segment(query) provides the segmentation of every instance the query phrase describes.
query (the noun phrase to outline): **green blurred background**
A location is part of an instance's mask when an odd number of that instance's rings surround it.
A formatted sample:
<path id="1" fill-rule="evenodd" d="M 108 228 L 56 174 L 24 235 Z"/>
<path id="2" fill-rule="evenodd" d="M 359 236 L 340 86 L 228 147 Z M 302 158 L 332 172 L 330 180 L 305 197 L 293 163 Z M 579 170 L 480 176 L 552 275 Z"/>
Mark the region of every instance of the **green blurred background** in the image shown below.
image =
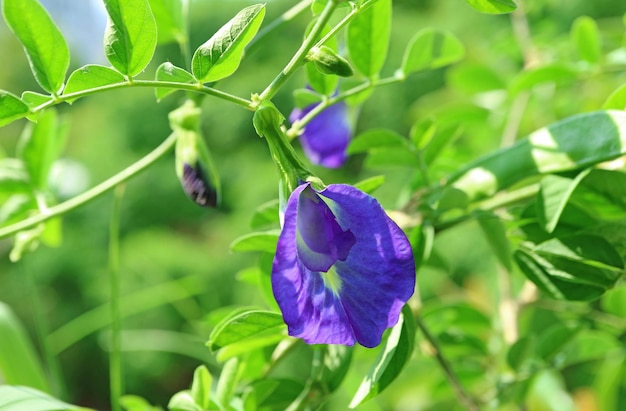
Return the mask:
<path id="1" fill-rule="evenodd" d="M 198 208 L 185 197 L 174 172 L 174 156 L 167 157 L 127 184 L 122 205 L 121 259 L 126 331 L 124 362 L 127 392 L 143 396 L 164 407 L 173 393 L 189 386 L 193 369 L 204 360 L 215 371 L 219 369 L 214 357 L 202 346 L 210 330 L 210 313 L 222 307 L 265 304 L 258 289 L 238 278 L 238 271 L 257 263 L 258 255 L 230 253 L 228 244 L 248 231 L 254 208 L 277 197 L 277 177 L 266 146 L 251 127 L 251 113 L 220 100 L 208 98 L 203 103 L 203 130 L 221 175 L 224 201 L 217 211 Z M 374 127 L 387 127 L 405 136 L 414 122 L 436 112 L 457 117 L 464 124 L 463 134 L 437 164 L 440 176 L 498 146 L 510 101 L 505 91 L 477 94 L 470 81 L 459 80 L 465 67 L 487 67 L 506 85 L 523 67 L 523 59 L 512 32 L 510 16 L 480 15 L 460 0 L 395 0 L 393 33 L 388 60 L 382 75 L 391 75 L 400 64 L 406 43 L 419 28 L 433 27 L 455 33 L 468 49 L 465 61 L 454 67 L 411 76 L 405 83 L 377 89 L 355 119 L 355 134 Z M 66 400 L 102 410 L 108 408 L 107 310 L 91 312 L 108 302 L 107 246 L 112 197 L 110 193 L 63 217 L 63 242 L 58 248 L 41 247 L 15 265 L 7 261 L 12 242 L 0 239 L 0 300 L 8 304 L 26 325 L 35 340 L 35 304 L 40 305 L 52 350 L 57 352 Z M 68 144 L 63 156 L 74 177 L 85 177 L 90 185 L 98 183 L 145 155 L 169 134 L 167 115 L 185 96 L 180 92 L 157 103 L 151 89 L 116 90 L 58 108 L 68 125 Z M 491 317 L 497 309 L 496 265 L 486 244 L 474 226 L 468 223 L 437 237 L 433 262 L 419 273 L 418 280 L 425 301 L 458 300 Z M 626 5 L 622 0 L 571 1 L 539 0 L 524 4 L 536 50 L 543 62 L 575 60 L 568 33 L 575 18 L 584 14 L 598 20 L 605 53 L 626 47 L 623 21 Z M 622 69 L 542 89 L 532 95 L 520 126 L 520 136 L 562 117 L 599 108 L 611 91 L 626 81 L 626 70 Z M 244 61 L 235 75 L 219 83 L 218 88 L 246 98 L 264 89 L 297 48 L 311 14 L 306 13 L 269 36 Z M 418 357 L 384 395 L 358 409 L 369 410 L 455 409 L 449 401 L 450 388 L 437 377 L 436 363 Z M 325 181 L 353 183 L 373 175 L 386 175 L 386 184 L 375 193 L 384 206 L 393 210 L 404 198 L 412 174 L 402 167 L 366 169 L 363 157 L 354 157 L 338 172 L 314 168 Z M 0 87 L 17 95 L 26 90 L 38 91 L 20 46 L 4 23 L 0 23 Z M 250 1 L 228 0 L 191 0 L 191 49 L 201 44 Z M 336 398 L 337 410 L 345 406 L 376 353 L 372 350 L 357 350 L 357 363 Z M 0 129 L 0 156 L 13 156 L 23 120 Z M 277 106 L 287 115 L 293 106 L 291 91 L 306 84 L 303 72 L 297 73 L 274 99 Z M 176 45 L 162 45 L 143 78 L 150 78 L 159 64 L 165 61 L 184 66 Z M 267 4 L 266 24 L 293 5 L 294 1 L 270 0 Z M 48 2 L 55 12 L 80 20 L 72 4 L 83 0 Z M 75 52 L 72 68 L 104 61 L 89 61 Z M 85 188 L 65 177 L 69 192 Z M 99 38 L 90 47 L 102 47 Z M 81 317 L 86 323 L 71 323 Z M 520 285 L 521 277 L 511 280 Z"/>

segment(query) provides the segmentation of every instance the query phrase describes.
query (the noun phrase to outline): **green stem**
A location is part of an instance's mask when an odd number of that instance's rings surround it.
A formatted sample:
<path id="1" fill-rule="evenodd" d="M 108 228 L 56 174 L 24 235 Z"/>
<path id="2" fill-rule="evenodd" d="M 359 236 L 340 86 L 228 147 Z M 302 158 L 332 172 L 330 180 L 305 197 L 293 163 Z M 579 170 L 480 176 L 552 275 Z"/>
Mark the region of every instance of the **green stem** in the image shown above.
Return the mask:
<path id="1" fill-rule="evenodd" d="M 322 12 L 308 35 L 300 47 L 285 67 L 260 95 L 259 98 L 260 101 L 269 100 L 276 94 L 281 87 L 289 78 L 304 62 L 308 52 L 316 42 L 318 37 L 337 6 L 337 0 L 328 0 Z"/>
<path id="2" fill-rule="evenodd" d="M 121 204 L 124 191 L 124 184 L 115 186 L 112 210 L 109 231 L 109 271 L 111 307 L 111 349 L 109 357 L 109 366 L 110 398 L 112 411 L 119 411 L 121 410 L 119 401 L 123 393 L 123 378 L 121 354 L 121 321 L 120 298 L 120 271 L 119 254 L 120 246 L 119 241 L 120 227 Z"/>
<path id="3" fill-rule="evenodd" d="M 403 78 L 397 77 L 390 77 L 374 81 L 368 81 L 339 94 L 335 96 L 326 99 L 316 106 L 302 118 L 299 120 L 294 122 L 291 127 L 287 132 L 287 136 L 292 139 L 298 136 L 304 127 L 325 109 L 344 100 L 372 88 L 397 83 L 403 81 Z"/>
<path id="4" fill-rule="evenodd" d="M 211 95 L 244 107 L 249 110 L 254 110 L 253 105 L 251 101 L 227 93 L 204 85 L 152 80 L 133 80 L 132 82 L 128 81 L 106 85 L 63 95 L 57 97 L 32 109 L 32 112 L 37 112 L 58 104 L 107 91 L 124 88 L 140 87 L 157 88 L 167 88 L 188 91 L 207 95 Z"/>
<path id="5" fill-rule="evenodd" d="M 176 140 L 176 136 L 172 134 L 155 149 L 135 163 L 105 181 L 85 192 L 75 197 L 57 205 L 50 207 L 46 213 L 37 214 L 16 223 L 0 228 L 0 239 L 32 227 L 51 218 L 61 215 L 81 206 L 112 189 L 119 184 L 133 177 L 150 166 L 174 148 Z"/>
<path id="6" fill-rule="evenodd" d="M 434 348 L 436 362 L 438 362 L 446 377 L 450 383 L 457 397 L 466 409 L 472 411 L 479 411 L 479 407 L 464 389 L 454 371 L 447 360 L 443 355 L 440 347 L 437 341 L 423 321 L 420 315 L 416 315 L 416 322 L 429 344 Z"/>

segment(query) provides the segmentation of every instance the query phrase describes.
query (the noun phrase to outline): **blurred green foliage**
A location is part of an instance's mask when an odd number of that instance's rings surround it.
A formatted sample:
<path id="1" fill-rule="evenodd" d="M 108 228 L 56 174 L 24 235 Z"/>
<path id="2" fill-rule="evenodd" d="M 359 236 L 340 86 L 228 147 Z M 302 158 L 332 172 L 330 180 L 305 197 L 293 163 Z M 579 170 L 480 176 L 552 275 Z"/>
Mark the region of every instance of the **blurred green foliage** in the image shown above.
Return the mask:
<path id="1" fill-rule="evenodd" d="M 254 208 L 277 197 L 276 174 L 266 146 L 251 127 L 251 114 L 220 100 L 207 98 L 203 103 L 203 130 L 222 178 L 222 206 L 216 210 L 200 209 L 186 199 L 174 172 L 174 158 L 166 158 L 127 184 L 123 200 L 121 258 L 124 323 L 124 360 L 127 391 L 164 406 L 174 392 L 187 388 L 201 357 L 213 372 L 221 368 L 203 344 L 219 319 L 208 314 L 228 306 L 268 306 L 258 289 L 237 274 L 258 260 L 257 255 L 229 252 L 229 243 L 248 232 Z M 424 305 L 424 321 L 432 327 L 470 391 L 483 394 L 506 374 L 511 376 L 510 405 L 528 398 L 528 410 L 549 409 L 550 396 L 563 395 L 563 410 L 571 400 L 581 409 L 623 409 L 626 405 L 624 353 L 624 285 L 589 306 L 575 303 L 539 302 L 522 307 L 519 326 L 501 322 L 502 288 L 519 292 L 525 279 L 517 272 L 505 281 L 478 224 L 470 221 L 437 235 L 431 259 L 419 272 L 418 281 Z M 502 89 L 523 69 L 525 61 L 509 15 L 482 15 L 460 1 L 395 0 L 392 39 L 384 73 L 391 75 L 400 64 L 409 34 L 430 26 L 457 34 L 467 49 L 464 61 L 452 67 L 413 75 L 403 83 L 380 88 L 359 113 L 355 132 L 384 127 L 406 136 L 414 122 L 431 115 L 463 122 L 463 130 L 455 143 L 445 148 L 434 174 L 440 178 L 483 153 L 499 147 L 507 123 L 510 98 Z M 104 410 L 107 406 L 107 311 L 95 311 L 108 302 L 107 240 L 112 198 L 110 193 L 63 217 L 63 243 L 57 248 L 42 247 L 18 264 L 8 262 L 9 240 L 0 240 L 0 299 L 14 310 L 35 340 L 38 326 L 35 310 L 41 309 L 50 352 L 57 356 L 67 401 Z M 577 17 L 588 16 L 597 21 L 607 70 L 587 73 L 536 87 L 527 96 L 527 104 L 515 138 L 572 114 L 599 109 L 614 89 L 626 82 L 626 32 L 624 25 L 625 2 L 619 0 L 573 1 L 543 0 L 523 3 L 529 26 L 532 58 L 543 63 L 581 64 L 571 44 L 570 30 Z M 117 90 L 59 107 L 59 113 L 69 124 L 67 151 L 63 155 L 86 173 L 90 185 L 100 182 L 150 151 L 170 133 L 166 115 L 181 102 L 181 92 L 156 103 L 152 89 Z M 357 408 L 361 410 L 461 410 L 424 341 L 417 340 L 421 348 L 400 376 L 381 396 Z M 265 88 L 300 44 L 309 16 L 301 16 L 265 38 L 264 43 L 246 56 L 236 76 L 220 81 L 219 88 L 244 98 Z M 383 173 L 387 179 L 375 196 L 391 210 L 407 199 L 412 174 L 403 168 L 364 168 L 364 155 L 355 155 L 341 171 L 314 169 L 327 182 L 354 182 Z M 201 44 L 227 20 L 250 2 L 237 0 L 192 0 L 189 26 L 192 49 Z M 19 44 L 0 21 L 0 85 L 10 91 L 37 90 Z M 376 351 L 358 348 L 348 377 L 324 409 L 344 409 L 376 356 Z M 300 345 L 274 375 L 307 375 L 300 365 L 312 354 Z M 0 129 L 0 156 L 13 154 L 24 120 Z M 291 90 L 304 86 L 304 71 L 300 71 L 273 100 L 287 114 L 293 105 Z M 169 61 L 181 67 L 185 65 L 175 45 L 158 46 L 154 62 Z M 268 1 L 266 21 L 271 21 L 294 3 L 283 0 Z M 523 337 L 504 355 L 502 330 L 512 327 Z M 94 330 L 67 326 L 86 315 Z M 541 341 L 554 342 L 561 335 L 563 344 L 551 351 Z M 602 400 L 592 399 L 593 406 L 584 408 L 592 388 Z M 529 375 L 524 384 L 513 385 L 514 374 Z M 511 410 L 517 407 L 494 405 L 493 409 Z M 543 363 L 550 367 L 533 376 Z"/>

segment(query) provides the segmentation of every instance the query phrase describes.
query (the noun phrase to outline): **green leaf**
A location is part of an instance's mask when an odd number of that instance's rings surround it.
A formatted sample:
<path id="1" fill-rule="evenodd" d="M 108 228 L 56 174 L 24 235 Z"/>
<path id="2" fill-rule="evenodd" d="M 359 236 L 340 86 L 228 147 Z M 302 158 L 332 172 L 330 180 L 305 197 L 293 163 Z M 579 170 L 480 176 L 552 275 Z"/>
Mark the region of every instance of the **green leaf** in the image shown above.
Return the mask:
<path id="1" fill-rule="evenodd" d="M 455 89 L 471 95 L 496 90 L 506 90 L 506 83 L 494 69 L 486 65 L 478 63 L 468 62 L 456 65 L 448 70 L 446 74 L 448 84 Z"/>
<path id="2" fill-rule="evenodd" d="M 626 110 L 626 84 L 623 84 L 612 93 L 607 99 L 604 103 L 602 107 L 603 109 L 607 109 Z"/>
<path id="3" fill-rule="evenodd" d="M 33 388 L 22 386 L 1 385 L 0 388 L 0 411 L 78 411 L 87 409 L 69 404 L 61 401 Z"/>
<path id="4" fill-rule="evenodd" d="M 402 310 L 402 314 L 398 322 L 392 329 L 387 339 L 381 348 L 380 353 L 368 374 L 362 382 L 350 403 L 349 408 L 354 408 L 365 401 L 374 397 L 381 393 L 400 373 L 410 358 L 413 351 L 415 336 L 415 320 L 408 305 L 405 305 Z"/>
<path id="5" fill-rule="evenodd" d="M 391 24 L 392 4 L 391 0 L 378 0 L 370 7 L 363 11 L 349 23 L 347 31 L 347 45 L 351 59 L 356 69 L 368 78 L 372 78 L 376 77 L 382 68 L 386 59 L 389 44 L 391 29 Z"/>
<path id="6" fill-rule="evenodd" d="M 365 163 L 368 168 L 383 167 L 402 167 L 417 168 L 419 164 L 417 157 L 408 147 L 381 147 L 380 148 L 372 149 L 369 153 Z"/>
<path id="7" fill-rule="evenodd" d="M 57 115 L 56 110 L 53 108 L 46 110 L 40 117 L 37 123 L 27 125 L 19 140 L 17 150 L 19 158 L 24 161 L 33 186 L 39 190 L 44 191 L 48 188 L 49 175 L 53 164 L 58 158 L 65 144 L 65 133 L 62 132 Z"/>
<path id="8" fill-rule="evenodd" d="M 125 395 L 119 398 L 119 402 L 122 407 L 125 411 L 162 411 L 162 408 L 156 406 L 152 406 L 148 401 L 143 398 L 136 395 Z"/>
<path id="9" fill-rule="evenodd" d="M 231 251 L 236 252 L 259 251 L 271 253 L 273 254 L 276 250 L 276 246 L 280 232 L 279 230 L 270 230 L 268 231 L 251 233 L 240 237 L 236 239 L 231 243 L 230 248 Z"/>
<path id="10" fill-rule="evenodd" d="M 32 109 L 41 105 L 49 102 L 53 100 L 53 96 L 38 93 L 29 91 L 22 92 L 21 100 L 25 103 Z"/>
<path id="11" fill-rule="evenodd" d="M 582 329 L 579 325 L 567 323 L 558 323 L 543 331 L 537 338 L 536 352 L 540 358 L 547 362 L 551 362 L 560 354 L 563 349 Z"/>
<path id="12" fill-rule="evenodd" d="M 412 143 L 415 147 L 419 149 L 423 149 L 432 139 L 434 137 L 437 130 L 437 125 L 435 121 L 431 118 L 425 118 L 421 119 L 414 123 L 410 130 L 410 138 Z"/>
<path id="13" fill-rule="evenodd" d="M 252 229 L 258 229 L 266 227 L 271 225 L 275 225 L 279 224 L 279 200 L 272 200 L 264 204 L 263 204 L 256 209 L 254 213 L 250 224 Z"/>
<path id="14" fill-rule="evenodd" d="M 329 393 L 334 392 L 342 383 L 350 367 L 353 355 L 353 347 L 351 347 L 340 345 L 330 344 L 326 346 L 326 352 L 324 356 L 324 365 L 320 380 L 324 382 Z"/>
<path id="15" fill-rule="evenodd" d="M 512 256 L 509 241 L 503 223 L 496 215 L 491 212 L 479 210 L 474 213 L 474 215 L 486 238 L 488 243 L 499 261 L 506 270 L 510 272 L 512 268 L 511 258 Z"/>
<path id="16" fill-rule="evenodd" d="M 157 81 L 163 81 L 187 84 L 191 83 L 195 83 L 195 79 L 191 73 L 168 62 L 162 64 L 157 68 L 155 76 Z M 156 96 L 159 101 L 168 95 L 178 91 L 174 88 L 170 89 L 166 88 L 155 88 L 155 92 Z"/>
<path id="17" fill-rule="evenodd" d="M 234 395 L 240 376 L 240 371 L 243 369 L 238 358 L 232 358 L 225 363 L 220 375 L 216 388 L 216 402 L 220 405 L 220 409 L 225 410 L 230 409 L 230 401 Z"/>
<path id="18" fill-rule="evenodd" d="M 552 233 L 556 227 L 561 215 L 565 208 L 572 194 L 580 182 L 588 175 L 591 170 L 587 169 L 577 175 L 575 179 L 571 179 L 555 175 L 547 175 L 541 181 L 536 203 L 537 207 L 537 214 L 540 224 L 547 233 Z"/>
<path id="19" fill-rule="evenodd" d="M 347 149 L 347 154 L 353 154 L 365 152 L 378 148 L 385 147 L 409 147 L 407 139 L 400 135 L 388 129 L 372 129 L 364 132 L 353 139 L 350 143 Z"/>
<path id="20" fill-rule="evenodd" d="M 168 411 L 205 411 L 197 405 L 189 390 L 185 390 L 174 394 L 168 403 Z"/>
<path id="21" fill-rule="evenodd" d="M 246 394 L 247 400 L 251 407 L 245 410 L 287 410 L 290 404 L 294 402 L 303 389 L 303 385 L 297 381 L 285 379 L 269 378 L 266 377 L 251 383 Z"/>
<path id="22" fill-rule="evenodd" d="M 48 392 L 49 388 L 40 361 L 32 344 L 22 324 L 7 305 L 0 302 L 0 334 L 2 337 L 0 340 L 0 373 L 4 383 L 18 385 L 25 385 Z M 5 395 L 10 396 L 9 392 L 2 394 L 3 386 L 0 386 L 0 410 L 5 411 L 2 404 L 5 399 Z M 8 406 L 5 402 L 4 407 Z"/>
<path id="23" fill-rule="evenodd" d="M 63 93 L 64 95 L 105 86 L 113 84 L 122 83 L 126 81 L 124 77 L 120 72 L 108 67 L 97 65 L 86 65 L 76 70 L 70 75 Z M 68 102 L 72 102 L 76 99 L 68 99 Z"/>
<path id="24" fill-rule="evenodd" d="M 588 301 L 600 297 L 607 289 L 612 288 L 618 279 L 623 275 L 624 263 L 618 253 L 611 244 L 601 237 L 581 234 L 560 238 L 551 239 L 538 245 L 532 250 L 517 250 L 514 254 L 515 260 L 526 276 L 542 290 L 555 299 L 578 300 Z"/>
<path id="25" fill-rule="evenodd" d="M 560 63 L 556 63 L 551 65 L 529 69 L 521 72 L 514 78 L 510 85 L 509 90 L 512 95 L 516 95 L 521 92 L 532 88 L 538 85 L 548 83 L 553 83 L 557 85 L 561 85 L 569 83 L 576 79 L 577 75 L 577 71 L 570 66 Z"/>
<path id="26" fill-rule="evenodd" d="M 302 109 L 312 105 L 316 105 L 322 102 L 322 96 L 316 92 L 312 90 L 306 89 L 296 89 L 293 93 L 295 107 Z"/>
<path id="27" fill-rule="evenodd" d="M 223 26 L 206 42 L 199 47 L 195 52 L 192 59 L 192 71 L 196 79 L 203 83 L 216 81 L 229 76 L 235 72 L 242 60 L 244 48 L 255 36 L 263 20 L 265 13 L 265 4 L 257 4 L 245 8 Z"/>
<path id="28" fill-rule="evenodd" d="M 307 81 L 311 88 L 317 92 L 323 95 L 328 96 L 332 95 L 337 89 L 339 83 L 339 79 L 337 76 L 329 75 L 324 74 L 317 69 L 314 63 L 310 62 L 305 65 L 305 70 Z"/>
<path id="29" fill-rule="evenodd" d="M 525 138 L 518 140 L 514 145 L 490 153 L 462 167 L 448 179 L 448 184 L 465 192 L 470 200 L 493 195 L 497 192 L 529 177 L 584 168 L 626 154 L 626 112 L 609 110 L 582 114 L 568 118 L 536 131 Z"/>
<path id="30" fill-rule="evenodd" d="M 42 88 L 50 93 L 55 94 L 61 91 L 70 59 L 69 49 L 62 34 L 49 16 L 45 9 L 35 0 L 3 0 L 2 9 L 5 20 L 22 44 L 26 53 L 30 66 L 35 78 Z"/>
<path id="31" fill-rule="evenodd" d="M 579 57 L 583 60 L 592 64 L 596 64 L 600 61 L 602 52 L 601 49 L 600 37 L 597 23 L 591 18 L 587 16 L 580 16 L 573 23 L 570 35 L 573 46 Z"/>
<path id="32" fill-rule="evenodd" d="M 26 165 L 22 160 L 11 158 L 2 158 L 0 161 L 0 193 L 4 194 L 25 193 L 29 193 L 32 189 L 30 183 L 30 179 Z"/>
<path id="33" fill-rule="evenodd" d="M 577 407 L 567 391 L 562 377 L 556 370 L 546 369 L 540 371 L 532 376 L 532 381 L 527 390 L 524 403 L 526 409 L 530 410 L 553 411 L 576 411 Z"/>
<path id="34" fill-rule="evenodd" d="M 492 14 L 496 14 L 511 13 L 517 9 L 515 2 L 511 0 L 466 0 L 469 5 L 478 11 L 483 13 Z"/>
<path id="35" fill-rule="evenodd" d="M 10 123 L 27 115 L 30 107 L 16 96 L 8 92 L 0 90 L 0 127 Z"/>
<path id="36" fill-rule="evenodd" d="M 626 284 L 622 284 L 613 289 L 608 291 L 601 299 L 601 305 L 604 311 L 612 314 L 622 318 L 626 318 Z"/>
<path id="37" fill-rule="evenodd" d="M 429 221 L 424 221 L 420 225 L 415 227 L 411 232 L 409 236 L 409 240 L 412 248 L 415 263 L 416 271 L 420 268 L 425 261 L 427 261 L 431 253 L 434 240 L 435 232 L 434 226 Z"/>
<path id="38" fill-rule="evenodd" d="M 132 77 L 144 70 L 151 60 L 155 50 L 157 41 L 157 26 L 149 5 L 148 0 L 103 0 L 109 17 L 104 37 L 105 54 L 113 67 L 126 76 Z"/>
<path id="39" fill-rule="evenodd" d="M 592 169 L 580 183 L 571 196 L 571 201 L 583 209 L 595 218 L 601 220 L 617 221 L 626 219 L 626 173 L 616 170 Z"/>
<path id="40" fill-rule="evenodd" d="M 187 44 L 187 38 L 186 15 L 188 4 L 188 0 L 149 0 L 150 6 L 157 26 L 158 40 L 158 44 L 165 44 L 174 41 L 180 44 Z"/>
<path id="41" fill-rule="evenodd" d="M 434 162 L 444 149 L 446 147 L 456 140 L 461 135 L 462 127 L 458 124 L 452 124 L 442 127 L 438 127 L 434 136 L 429 141 L 422 152 L 422 159 L 425 165 L 430 165 Z"/>
<path id="42" fill-rule="evenodd" d="M 419 31 L 411 40 L 404 54 L 401 70 L 404 76 L 423 70 L 430 70 L 445 66 L 456 62 L 462 59 L 465 53 L 465 49 L 462 43 L 451 33 L 430 28 Z"/>
<path id="43" fill-rule="evenodd" d="M 210 397 L 212 382 L 212 377 L 206 366 L 202 365 L 195 369 L 190 393 L 194 401 L 202 410 L 209 409 L 210 403 Z"/>
<path id="44" fill-rule="evenodd" d="M 238 342 L 251 337 L 262 335 L 266 335 L 268 331 L 278 327 L 283 327 L 284 323 L 281 315 L 273 312 L 260 310 L 249 309 L 244 311 L 237 311 L 232 315 L 225 318 L 215 327 L 210 336 L 207 345 L 213 351 Z"/>
<path id="45" fill-rule="evenodd" d="M 374 176 L 358 182 L 354 184 L 354 187 L 368 194 L 371 194 L 377 189 L 384 184 L 385 180 L 385 175 L 380 175 L 378 176 Z"/>

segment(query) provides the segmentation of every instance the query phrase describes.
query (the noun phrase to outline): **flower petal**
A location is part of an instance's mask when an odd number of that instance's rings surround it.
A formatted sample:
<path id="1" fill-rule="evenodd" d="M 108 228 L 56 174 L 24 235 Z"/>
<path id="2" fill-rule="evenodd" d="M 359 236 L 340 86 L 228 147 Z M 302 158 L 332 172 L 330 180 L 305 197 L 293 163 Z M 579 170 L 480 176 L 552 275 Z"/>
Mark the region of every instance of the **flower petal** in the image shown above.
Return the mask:
<path id="1" fill-rule="evenodd" d="M 320 165 L 331 168 L 337 168 L 342 166 L 347 158 L 346 150 L 352 133 L 348 120 L 346 103 L 342 101 L 335 104 L 327 108 L 321 112 L 312 120 L 307 124 L 300 138 L 303 149 L 308 158 L 313 164 Z M 300 119 L 310 112 L 317 105 L 312 105 L 302 109 L 294 109 L 289 117 L 292 123 Z"/>
<path id="2" fill-rule="evenodd" d="M 272 272 L 272 283 L 275 296 L 291 335 L 300 338 L 311 344 L 342 344 L 351 345 L 357 342 L 367 347 L 379 345 L 385 329 L 394 325 L 398 320 L 401 308 L 412 295 L 415 284 L 415 268 L 410 244 L 402 231 L 386 214 L 378 202 L 372 197 L 348 185 L 331 185 L 317 194 L 328 206 L 342 230 L 349 230 L 356 239 L 345 261 L 337 260 L 327 274 L 310 270 L 302 262 L 297 251 L 297 227 L 299 217 L 298 206 L 303 190 L 310 188 L 309 183 L 298 187 L 291 195 L 286 208 L 284 226 L 279 239 Z"/>
<path id="3" fill-rule="evenodd" d="M 297 247 L 298 255 L 304 266 L 310 270 L 320 272 L 327 272 L 336 261 L 346 259 L 350 249 L 356 241 L 354 235 L 348 230 L 344 230 L 340 227 L 331 211 L 309 185 L 301 193 L 298 203 L 297 216 Z"/>

